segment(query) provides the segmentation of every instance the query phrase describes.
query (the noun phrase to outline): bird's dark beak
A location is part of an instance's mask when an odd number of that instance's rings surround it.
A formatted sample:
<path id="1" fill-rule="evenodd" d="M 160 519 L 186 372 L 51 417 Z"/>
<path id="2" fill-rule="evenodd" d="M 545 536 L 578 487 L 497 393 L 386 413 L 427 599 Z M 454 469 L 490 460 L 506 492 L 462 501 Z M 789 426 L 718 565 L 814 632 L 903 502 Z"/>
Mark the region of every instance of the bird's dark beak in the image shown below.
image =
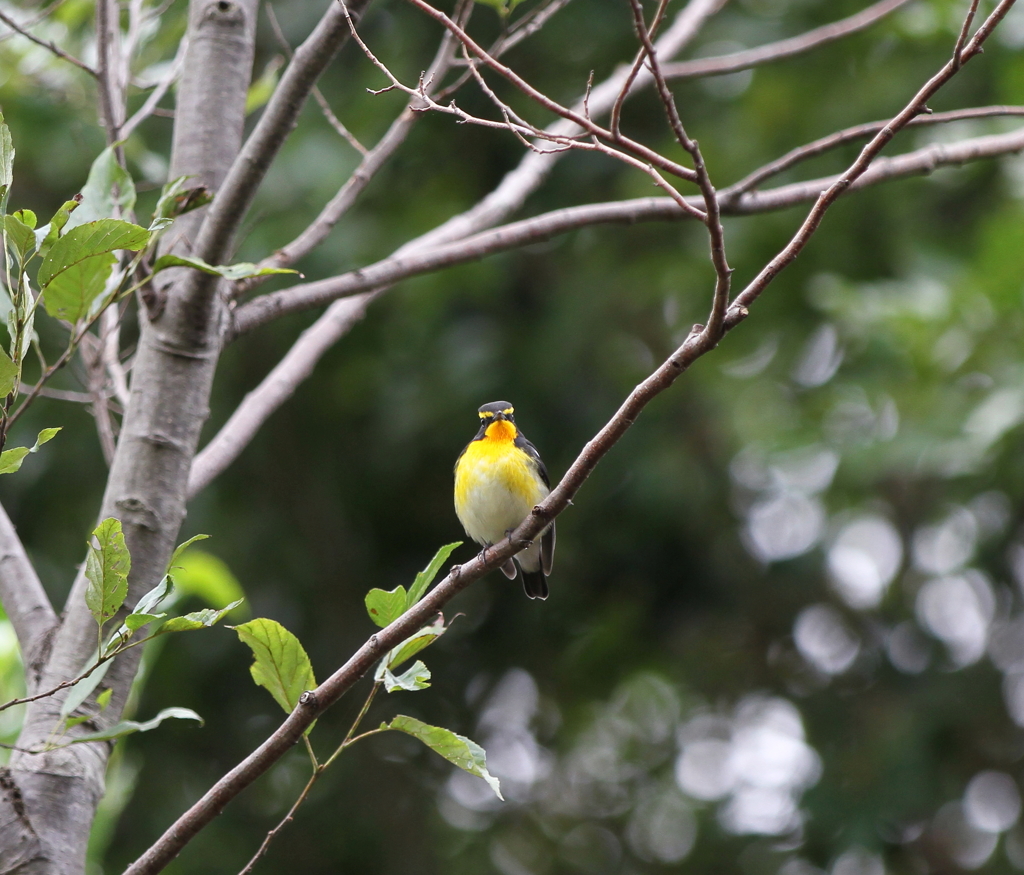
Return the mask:
<path id="1" fill-rule="evenodd" d="M 494 414 L 493 420 L 498 421 L 503 421 L 507 419 L 506 415 L 502 412 L 498 412 Z"/>

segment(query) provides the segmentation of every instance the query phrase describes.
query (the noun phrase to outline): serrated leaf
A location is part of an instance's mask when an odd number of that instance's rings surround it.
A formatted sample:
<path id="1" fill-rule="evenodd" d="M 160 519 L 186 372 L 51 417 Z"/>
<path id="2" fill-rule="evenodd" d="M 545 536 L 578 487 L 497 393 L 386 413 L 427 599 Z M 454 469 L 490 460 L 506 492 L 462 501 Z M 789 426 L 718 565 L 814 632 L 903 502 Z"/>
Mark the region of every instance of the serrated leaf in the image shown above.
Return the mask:
<path id="1" fill-rule="evenodd" d="M 464 771 L 484 779 L 499 798 L 503 800 L 500 790 L 499 781 L 486 770 L 486 754 L 483 748 L 471 740 L 443 728 L 430 725 L 411 717 L 400 715 L 394 718 L 390 724 L 384 723 L 381 728 L 402 731 L 415 737 L 444 758 Z"/>
<path id="2" fill-rule="evenodd" d="M 459 541 L 442 546 L 425 569 L 417 574 L 409 591 L 407 601 L 407 609 L 413 606 L 421 599 L 436 576 L 441 567 L 455 549 L 461 546 L 463 542 Z"/>
<path id="3" fill-rule="evenodd" d="M 130 557 L 125 542 L 120 521 L 114 518 L 109 518 L 102 521 L 92 534 L 86 559 L 86 576 L 89 582 L 85 596 L 87 606 L 101 627 L 114 616 L 123 604 L 128 592 L 127 580 L 131 565 Z"/>
<path id="4" fill-rule="evenodd" d="M 71 687 L 60 709 L 60 716 L 65 719 L 76 710 L 92 693 L 103 679 L 114 660 L 109 660 L 103 663 L 84 679 Z M 86 664 L 86 668 L 96 663 L 98 657 L 95 651 Z"/>
<path id="5" fill-rule="evenodd" d="M 101 741 L 115 740 L 134 733 L 152 730 L 168 719 L 188 719 L 197 721 L 201 726 L 204 722 L 199 715 L 191 709 L 180 707 L 170 707 L 162 710 L 152 719 L 144 722 L 130 721 L 123 721 L 108 729 L 77 737 L 68 742 L 72 744 Z"/>
<path id="6" fill-rule="evenodd" d="M 40 447 L 54 437 L 61 429 L 61 427 L 44 429 L 38 434 L 36 443 L 31 448 L 19 447 L 3 451 L 0 455 L 0 474 L 4 474 L 17 472 L 28 454 L 37 452 Z"/>
<path id="7" fill-rule="evenodd" d="M 404 613 L 407 601 L 407 594 L 404 586 L 399 585 L 395 590 L 387 591 L 378 588 L 370 589 L 365 598 L 365 604 L 369 615 L 373 622 L 382 628 L 387 626 Z"/>
<path id="8" fill-rule="evenodd" d="M 232 265 L 210 265 L 197 257 L 167 254 L 157 259 L 153 267 L 153 273 L 172 267 L 190 267 L 208 274 L 220 276 L 228 280 L 235 281 L 255 277 L 279 274 L 299 274 L 296 270 L 281 268 L 263 267 L 250 263 L 239 263 Z"/>
<path id="9" fill-rule="evenodd" d="M 18 384 L 20 376 L 20 369 L 2 349 L 0 349 L 0 399 L 4 398 L 12 392 Z"/>
<path id="10" fill-rule="evenodd" d="M 90 307 L 98 296 L 103 292 L 114 268 L 117 250 L 136 251 L 145 248 L 151 236 L 147 230 L 131 223 L 113 219 L 103 219 L 75 227 L 54 243 L 40 266 L 37 281 L 41 289 L 47 313 L 54 317 L 76 322 L 89 313 Z"/>
<path id="11" fill-rule="evenodd" d="M 115 144 L 104 149 L 92 164 L 87 181 L 81 192 L 81 207 L 69 218 L 68 229 L 101 219 L 114 217 L 118 214 L 127 215 L 134 207 L 136 199 L 136 190 L 131 176 L 117 161 Z"/>
<path id="12" fill-rule="evenodd" d="M 281 707 L 289 714 L 294 709 L 302 692 L 316 688 L 316 682 L 308 656 L 297 638 L 277 622 L 266 618 L 258 618 L 234 628 L 243 642 L 253 650 L 254 661 L 250 669 L 254 681 L 268 690 Z"/>
<path id="13" fill-rule="evenodd" d="M 168 620 L 161 628 L 160 632 L 179 632 L 211 627 L 222 620 L 225 616 L 241 603 L 243 599 L 239 599 L 220 609 L 204 609 Z"/>
<path id="14" fill-rule="evenodd" d="M 9 244 L 13 246 L 18 258 L 18 262 L 23 265 L 29 256 L 36 248 L 36 237 L 32 229 L 15 214 L 3 216 L 4 230 Z"/>
<path id="15" fill-rule="evenodd" d="M 438 619 L 431 625 L 422 628 L 416 633 L 391 651 L 387 661 L 388 669 L 395 669 L 431 644 L 447 630 L 444 621 L 443 615 L 439 615 Z"/>
<path id="16" fill-rule="evenodd" d="M 375 681 L 383 683 L 385 690 L 389 693 L 401 690 L 406 691 L 413 691 L 428 688 L 430 684 L 431 673 L 422 661 L 418 661 L 404 673 L 396 676 L 388 667 L 386 661 L 381 660 L 375 673 Z"/>
<path id="17" fill-rule="evenodd" d="M 35 230 L 36 237 L 38 242 L 38 251 L 41 256 L 45 257 L 58 240 L 61 231 L 67 223 L 72 212 L 78 208 L 81 199 L 80 195 L 75 198 L 64 203 L 53 216 L 48 224 Z"/>

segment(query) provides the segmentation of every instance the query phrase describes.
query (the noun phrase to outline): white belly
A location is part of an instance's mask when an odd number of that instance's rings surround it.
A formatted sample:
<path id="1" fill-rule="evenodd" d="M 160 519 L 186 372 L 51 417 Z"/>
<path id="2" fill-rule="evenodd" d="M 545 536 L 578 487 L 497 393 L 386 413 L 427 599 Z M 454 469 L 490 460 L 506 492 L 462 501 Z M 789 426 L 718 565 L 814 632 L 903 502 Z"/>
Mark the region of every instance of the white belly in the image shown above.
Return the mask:
<path id="1" fill-rule="evenodd" d="M 496 544 L 521 523 L 550 490 L 534 477 L 524 477 L 519 460 L 511 461 L 508 465 L 494 464 L 493 460 L 467 460 L 460 467 L 456 491 L 456 512 L 467 533 L 475 541 L 483 545 Z"/>

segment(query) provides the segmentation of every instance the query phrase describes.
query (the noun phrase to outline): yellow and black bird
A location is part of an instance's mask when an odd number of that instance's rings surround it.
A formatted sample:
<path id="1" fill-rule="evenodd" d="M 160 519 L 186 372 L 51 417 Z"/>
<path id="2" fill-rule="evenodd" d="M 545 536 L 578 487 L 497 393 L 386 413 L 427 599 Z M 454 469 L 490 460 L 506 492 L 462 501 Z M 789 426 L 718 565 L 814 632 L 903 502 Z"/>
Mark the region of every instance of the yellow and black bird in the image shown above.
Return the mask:
<path id="1" fill-rule="evenodd" d="M 486 548 L 497 543 L 516 529 L 550 490 L 548 473 L 536 449 L 518 430 L 513 419 L 514 407 L 507 402 L 499 401 L 480 406 L 478 413 L 481 423 L 478 433 L 459 456 L 455 466 L 455 508 L 458 517 L 470 538 Z M 547 578 L 551 571 L 555 544 L 555 527 L 553 522 L 529 546 L 502 566 L 503 573 L 510 579 L 516 578 L 516 563 L 521 571 L 524 588 L 528 597 L 546 599 L 549 593 Z"/>

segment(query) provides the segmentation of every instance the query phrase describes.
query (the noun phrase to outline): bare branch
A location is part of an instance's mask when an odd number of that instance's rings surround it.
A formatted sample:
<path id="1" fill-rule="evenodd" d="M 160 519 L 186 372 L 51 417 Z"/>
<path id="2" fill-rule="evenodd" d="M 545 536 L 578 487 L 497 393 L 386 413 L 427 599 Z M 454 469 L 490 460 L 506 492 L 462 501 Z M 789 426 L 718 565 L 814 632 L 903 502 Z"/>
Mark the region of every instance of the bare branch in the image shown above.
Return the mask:
<path id="1" fill-rule="evenodd" d="M 380 292 L 370 292 L 334 302 L 317 322 L 303 333 L 291 349 L 256 389 L 249 393 L 218 433 L 194 459 L 188 483 L 188 493 L 190 498 L 202 490 L 231 463 L 248 444 L 272 412 L 282 405 L 311 373 L 322 355 L 344 334 L 365 315 L 366 307 Z"/>
<path id="2" fill-rule="evenodd" d="M 124 63 L 119 17 L 120 10 L 116 0 L 96 0 L 97 57 L 98 87 L 102 119 L 108 146 L 121 141 L 121 130 L 125 120 L 125 93 L 120 74 Z M 123 151 L 118 147 L 118 161 L 124 165 Z"/>
<path id="3" fill-rule="evenodd" d="M 0 20 L 8 26 L 12 31 L 23 36 L 32 42 L 46 49 L 58 57 L 76 66 L 94 77 L 98 77 L 97 71 L 91 67 L 65 51 L 52 42 L 38 38 L 5 13 L 0 10 Z"/>
<path id="4" fill-rule="evenodd" d="M 0 601 L 16 632 L 26 668 L 26 682 L 30 689 L 34 687 L 36 677 L 33 664 L 36 660 L 44 640 L 57 625 L 58 618 L 18 535 L 4 508 L 0 505 Z"/>
<path id="5" fill-rule="evenodd" d="M 319 87 L 315 85 L 312 90 L 312 95 L 320 107 L 324 116 L 333 129 L 358 152 L 365 157 L 368 151 L 337 117 L 334 113 Z M 268 18 L 276 39 L 289 60 L 293 58 L 294 52 L 279 23 L 272 4 L 268 1 L 265 5 Z"/>
<path id="6" fill-rule="evenodd" d="M 154 114 L 160 101 L 178 78 L 182 69 L 188 46 L 189 39 L 187 32 L 181 40 L 175 57 L 168 72 L 154 87 L 143 104 L 121 128 L 121 139 L 127 139 L 142 121 Z"/>
<path id="7" fill-rule="evenodd" d="M 306 255 L 322 242 L 340 219 L 345 214 L 375 175 L 386 163 L 404 141 L 418 117 L 415 109 L 423 104 L 421 98 L 416 95 L 406 106 L 372 150 L 365 152 L 362 161 L 331 201 L 326 205 L 317 217 L 298 237 L 261 262 L 263 267 L 288 267 Z M 434 60 L 424 77 L 426 90 L 429 95 L 431 83 L 439 82 L 451 64 L 454 51 L 454 40 L 449 34 L 445 34 Z M 258 278 L 246 283 L 239 283 L 235 293 L 239 296 L 259 284 Z M 472 10 L 472 3 L 466 3 L 464 12 L 457 11 L 455 20 L 460 20 Z"/>
<path id="8" fill-rule="evenodd" d="M 963 65 L 981 51 L 984 42 L 1013 5 L 1016 0 L 1000 0 L 993 11 L 969 41 L 961 47 L 958 40 L 955 56 L 920 89 L 897 116 L 873 137 L 850 167 L 833 182 L 817 199 L 813 208 L 786 247 L 765 266 L 758 275 L 736 298 L 730 306 L 727 321 L 729 328 L 746 317 L 749 307 L 779 273 L 792 262 L 807 244 L 829 207 L 861 177 L 866 173 L 878 154 L 891 139 L 916 116 L 927 111 L 927 101 L 961 70 Z M 941 147 L 932 147 L 931 155 L 941 154 Z M 973 3 L 966 24 L 971 18 L 975 7 Z"/>
<path id="9" fill-rule="evenodd" d="M 801 54 L 867 28 L 911 0 L 881 0 L 861 12 L 842 20 L 817 28 L 795 37 L 767 44 L 756 48 L 723 55 L 667 64 L 662 67 L 666 78 L 691 78 L 731 73 Z"/>
<path id="10" fill-rule="evenodd" d="M 553 150 L 544 153 L 527 152 L 519 166 L 508 174 L 494 191 L 474 207 L 402 247 L 395 255 L 423 250 L 470 235 L 500 221 L 520 207 L 530 192 L 540 185 L 559 157 L 559 153 Z M 250 432 L 268 418 L 304 378 L 302 367 L 287 371 L 276 368 L 246 399 L 249 416 L 244 420 Z M 723 6 L 726 0 L 691 0 L 656 45 L 658 51 L 670 56 L 678 52 L 696 36 L 703 24 Z M 280 253 L 290 263 L 319 243 L 328 232 L 331 213 L 341 216 L 364 184 L 357 172 L 308 230 Z M 302 349 L 308 345 L 314 361 L 342 336 L 357 319 L 353 311 L 335 310 L 333 304 L 311 329 L 298 340 L 289 355 L 299 356 Z M 235 459 L 246 443 L 230 437 L 230 421 L 211 443 L 209 456 L 201 452 L 202 462 L 193 470 L 193 495 Z M 680 218 L 684 215 L 674 203 L 666 198 L 634 201 L 621 205 L 597 205 L 598 210 L 612 206 L 620 217 L 617 221 L 639 221 L 645 213 L 639 204 L 654 204 L 649 218 Z M 589 107 L 578 107 L 589 116 L 608 112 L 621 89 L 628 70 L 623 66 L 596 89 L 588 88 Z M 570 136 L 580 131 L 570 122 L 562 120 L 548 128 L 548 132 Z M 400 118 L 377 147 L 385 158 L 390 152 L 386 142 L 400 134 L 394 127 L 403 123 Z M 386 284 L 362 296 L 362 311 L 378 295 L 390 287 Z M 642 69 L 634 85 L 649 84 L 652 80 L 650 74 Z M 287 392 L 283 392 L 285 377 L 294 380 Z M 338 312 L 350 314 L 349 323 L 337 318 Z M 457 8 L 454 19 L 462 24 L 463 19 Z M 369 173 L 374 172 L 372 162 L 365 167 Z M 261 419 L 257 422 L 253 414 L 257 411 Z M 579 208 L 589 215 L 590 207 Z"/>
<path id="11" fill-rule="evenodd" d="M 212 264 L 222 261 L 227 252 L 230 242 L 272 161 L 295 125 L 299 114 L 317 81 L 348 36 L 346 13 L 337 2 L 332 2 L 311 34 L 297 49 L 255 128 L 244 144 L 227 175 L 202 224 L 194 248 L 194 253 Z M 197 294 L 208 294 L 215 284 L 214 277 L 198 274 L 192 281 Z M 351 7 L 358 14 L 369 0 L 356 0 Z"/>
<path id="12" fill-rule="evenodd" d="M 635 29 L 643 47 L 671 128 L 678 142 L 692 158 L 705 207 L 704 223 L 708 231 L 712 261 L 716 274 L 716 283 L 711 312 L 704 332 L 709 338 L 717 338 L 720 333 L 729 298 L 732 270 L 728 264 L 725 251 L 724 230 L 721 223 L 719 199 L 709 176 L 702 154 L 696 141 L 688 136 L 683 126 L 672 94 L 665 79 L 656 50 L 652 43 L 650 33 L 644 22 L 643 9 L 640 0 L 629 0 L 634 16 Z"/>
<path id="13" fill-rule="evenodd" d="M 728 197 L 732 199 L 759 186 L 761 182 L 786 170 L 803 161 L 824 153 L 847 143 L 875 135 L 889 123 L 885 120 L 866 123 L 839 131 L 792 150 L 748 175 L 728 189 Z M 957 121 L 1008 116 L 1024 116 L 1024 106 L 998 106 L 980 107 L 921 115 L 908 122 L 907 127 L 928 126 Z M 722 198 L 727 197 L 723 191 Z"/>

